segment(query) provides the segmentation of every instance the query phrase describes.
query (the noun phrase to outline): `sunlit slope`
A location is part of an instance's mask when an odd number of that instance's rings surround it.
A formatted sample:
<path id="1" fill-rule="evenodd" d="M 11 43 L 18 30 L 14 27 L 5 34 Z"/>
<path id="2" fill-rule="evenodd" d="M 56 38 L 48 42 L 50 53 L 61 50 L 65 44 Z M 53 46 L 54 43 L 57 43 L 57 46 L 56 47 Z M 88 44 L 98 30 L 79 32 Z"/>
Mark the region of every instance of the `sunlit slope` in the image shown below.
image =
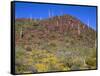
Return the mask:
<path id="1" fill-rule="evenodd" d="M 16 38 L 15 36 L 16 44 L 16 73 L 24 73 L 22 72 L 29 73 L 43 72 L 58 71 L 64 71 L 73 70 L 92 69 L 96 69 L 96 31 L 89 26 L 91 25 L 87 25 L 81 22 L 81 21 L 74 17 L 69 15 L 62 15 L 64 16 L 59 16 L 51 17 L 47 19 L 38 20 L 34 19 L 16 19 L 15 22 L 15 30 Z"/>

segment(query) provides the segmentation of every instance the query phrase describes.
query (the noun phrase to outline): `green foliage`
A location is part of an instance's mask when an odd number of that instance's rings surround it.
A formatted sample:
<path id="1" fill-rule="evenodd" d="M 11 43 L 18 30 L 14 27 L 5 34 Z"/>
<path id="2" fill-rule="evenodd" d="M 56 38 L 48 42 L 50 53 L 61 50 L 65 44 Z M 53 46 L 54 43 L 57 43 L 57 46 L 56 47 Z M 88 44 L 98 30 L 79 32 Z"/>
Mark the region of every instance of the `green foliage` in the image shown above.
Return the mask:
<path id="1" fill-rule="evenodd" d="M 57 16 L 57 18 L 45 20 L 26 20 L 28 19 L 22 20 L 16 20 L 15 24 L 16 36 L 16 54 L 15 52 L 16 60 L 15 58 L 16 73 L 30 73 L 41 72 L 58 71 L 78 70 L 85 69 L 95 69 L 96 67 L 96 52 L 95 41 L 96 37 L 95 36 L 96 32 L 90 29 L 87 30 L 86 28 L 83 30 L 81 30 L 81 35 L 77 35 L 77 27 L 72 28 L 68 27 L 68 29 L 66 26 L 70 26 L 67 24 L 68 25 L 63 24 L 64 27 L 60 27 L 60 22 L 57 27 L 55 22 L 58 20 L 60 21 Z M 22 30 L 24 35 L 23 39 L 19 39 L 21 30 Z M 64 23 L 66 22 L 67 21 L 66 18 L 67 16 L 64 16 Z M 82 29 L 82 28 L 83 24 L 82 23 L 80 28 Z M 68 16 L 70 18 L 67 19 L 72 19 L 72 17 Z M 25 46 L 29 46 L 30 47 L 25 47 Z M 61 17 L 60 15 L 59 19 Z M 63 18 L 62 16 L 62 18 L 61 21 Z M 61 22 L 63 23 L 62 20 Z"/>
<path id="2" fill-rule="evenodd" d="M 33 50 L 33 55 L 34 53 L 33 58 L 34 59 L 35 58 L 36 59 L 35 63 L 36 61 L 35 67 L 37 68 L 38 72 L 43 72 L 46 71 L 44 72 L 49 71 L 55 70 L 56 71 L 62 70 L 66 70 L 67 72 L 68 68 L 68 67 L 63 65 L 63 63 L 60 63 L 56 56 L 51 53 L 50 53 L 45 50 L 39 50 L 41 51 L 37 50 L 38 51 Z M 42 53 L 42 54 L 41 55 L 41 53 Z"/>
<path id="3" fill-rule="evenodd" d="M 86 64 L 91 67 L 94 66 L 96 66 L 96 58 L 87 58 L 86 60 Z"/>
<path id="4" fill-rule="evenodd" d="M 41 30 L 39 31 L 46 29 L 45 26 L 38 24 L 33 24 L 33 27 L 32 28 L 37 30 Z"/>

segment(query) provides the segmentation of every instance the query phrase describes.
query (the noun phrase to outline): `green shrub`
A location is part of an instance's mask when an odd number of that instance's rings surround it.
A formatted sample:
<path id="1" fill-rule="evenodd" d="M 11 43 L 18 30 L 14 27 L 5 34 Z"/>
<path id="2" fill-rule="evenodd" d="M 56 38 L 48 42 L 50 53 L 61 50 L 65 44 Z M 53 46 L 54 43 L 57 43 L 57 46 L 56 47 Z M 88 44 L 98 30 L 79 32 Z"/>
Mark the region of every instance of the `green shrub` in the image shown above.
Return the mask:
<path id="1" fill-rule="evenodd" d="M 87 59 L 86 57 L 86 64 L 91 67 L 96 66 L 96 58 L 92 58 L 88 57 Z"/>

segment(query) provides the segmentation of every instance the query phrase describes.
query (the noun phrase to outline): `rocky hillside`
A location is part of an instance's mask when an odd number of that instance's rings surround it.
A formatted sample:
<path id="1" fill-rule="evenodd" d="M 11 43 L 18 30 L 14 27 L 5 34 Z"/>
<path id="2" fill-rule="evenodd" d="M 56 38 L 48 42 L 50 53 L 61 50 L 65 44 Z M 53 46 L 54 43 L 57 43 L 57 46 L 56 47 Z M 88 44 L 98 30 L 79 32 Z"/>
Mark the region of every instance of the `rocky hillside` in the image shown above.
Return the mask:
<path id="1" fill-rule="evenodd" d="M 35 67 L 35 71 L 34 72 L 41 72 L 57 71 L 77 70 L 84 69 L 95 69 L 96 67 L 96 31 L 87 25 L 83 23 L 78 19 L 72 16 L 68 15 L 65 15 L 61 16 L 57 16 L 46 19 L 41 20 L 31 19 L 16 19 L 15 22 L 16 46 L 16 54 L 18 55 L 16 58 L 16 62 L 17 72 L 20 73 L 25 71 L 26 72 L 33 72 L 32 70 L 27 70 L 27 68 L 30 69 L 26 66 L 30 65 L 31 67 L 33 66 L 33 71 L 34 69 Z M 22 66 L 22 65 L 26 67 L 23 71 L 22 68 L 19 67 Z M 41 69 L 41 67 L 44 68 L 45 66 L 45 64 L 47 64 L 46 68 L 45 69 Z M 46 63 L 44 62 L 44 58 L 46 58 L 47 56 Z M 31 59 L 30 63 L 26 61 L 30 59 Z M 21 59 L 22 57 L 24 61 L 22 63 Z M 39 60 L 39 58 L 40 56 L 42 61 Z M 29 57 L 23 56 L 25 54 Z M 38 61 L 34 61 L 35 58 Z M 27 53 L 31 53 L 28 55 L 27 54 Z M 20 53 L 22 56 L 19 56 Z M 37 57 L 35 55 L 36 53 Z M 31 64 L 34 63 L 34 65 Z M 50 55 L 51 57 L 48 56 Z M 72 59 L 75 58 L 77 59 Z M 57 65 L 56 67 L 54 66 Z M 54 59 L 51 59 L 52 58 Z M 50 63 L 52 64 L 49 64 Z"/>
<path id="2" fill-rule="evenodd" d="M 79 41 L 82 45 L 80 46 L 92 47 L 94 46 L 96 38 L 96 31 L 89 27 L 85 24 L 84 24 L 79 20 L 71 16 L 67 15 L 62 15 L 64 16 L 58 16 L 44 20 L 38 20 L 22 19 L 16 19 L 16 23 L 19 23 L 18 27 L 16 24 L 16 28 L 17 30 L 15 31 L 19 30 L 19 34 L 20 35 L 15 35 L 19 37 L 17 38 L 16 41 L 20 42 L 19 40 L 21 39 L 22 41 L 27 43 L 28 41 L 29 43 L 29 39 L 31 41 L 35 41 L 34 40 L 35 37 L 39 39 L 44 39 L 48 41 L 51 40 L 49 41 L 55 40 L 62 41 L 67 42 L 65 41 L 70 41 L 70 39 L 72 39 L 74 40 L 71 42 L 76 43 L 74 45 L 78 43 Z M 22 38 L 19 38 L 21 35 L 20 32 L 22 32 L 23 36 Z M 69 39 L 67 39 L 68 37 Z"/>

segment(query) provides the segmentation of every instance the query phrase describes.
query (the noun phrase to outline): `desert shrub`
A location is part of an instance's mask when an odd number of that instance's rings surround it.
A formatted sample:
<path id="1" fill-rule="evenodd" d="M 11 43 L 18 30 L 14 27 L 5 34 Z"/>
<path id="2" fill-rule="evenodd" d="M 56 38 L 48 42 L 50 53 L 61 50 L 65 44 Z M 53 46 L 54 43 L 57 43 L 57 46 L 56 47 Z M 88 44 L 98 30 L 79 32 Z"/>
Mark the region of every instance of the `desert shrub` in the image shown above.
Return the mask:
<path id="1" fill-rule="evenodd" d="M 56 43 L 51 43 L 50 42 L 49 47 L 56 47 Z"/>
<path id="2" fill-rule="evenodd" d="M 17 65 L 16 68 L 16 73 L 36 73 L 37 71 L 37 69 L 31 65 L 26 65 L 20 64 L 22 65 Z"/>
<path id="3" fill-rule="evenodd" d="M 89 68 L 96 68 L 96 48 L 90 48 L 89 52 L 90 50 L 90 52 L 88 56 L 87 55 L 85 62 L 86 60 L 86 64 L 87 64 Z"/>
<path id="4" fill-rule="evenodd" d="M 25 54 L 25 51 L 22 47 L 18 46 L 14 49 L 17 50 L 15 52 L 16 56 L 15 54 L 16 59 L 23 59 Z"/>
<path id="5" fill-rule="evenodd" d="M 95 67 L 96 67 L 96 58 L 92 58 L 88 57 L 87 59 L 86 57 L 86 63 L 90 68 Z"/>
<path id="6" fill-rule="evenodd" d="M 80 48 L 82 47 L 76 48 L 68 48 L 64 47 L 63 49 L 63 46 L 60 46 L 59 48 L 60 50 L 53 51 L 52 49 L 54 48 L 48 48 L 48 51 L 47 49 L 45 50 L 41 49 L 43 50 L 39 49 L 41 50 L 37 49 L 30 49 L 33 51 L 27 52 L 22 48 L 20 47 L 16 49 L 16 58 L 17 56 L 16 63 L 16 71 L 19 72 L 32 72 L 30 73 L 37 72 L 42 72 L 57 71 L 65 71 L 72 70 L 87 69 L 90 67 L 91 68 L 95 68 L 96 66 L 96 51 L 93 51 L 96 49 L 90 48 L 92 49 L 86 48 Z M 57 46 L 61 43 L 59 41 L 59 44 L 57 44 L 55 42 L 57 41 L 53 41 L 50 43 L 54 43 L 52 46 L 53 47 L 55 47 L 55 45 L 54 45 L 55 43 Z M 83 58 L 84 60 L 86 55 L 86 61 L 85 59 L 86 66 L 84 66 Z M 30 65 L 32 67 L 30 71 L 30 69 L 28 65 Z M 48 46 L 47 43 L 46 45 Z M 58 52 L 60 53 L 57 53 Z"/>
<path id="7" fill-rule="evenodd" d="M 37 63 L 36 65 L 35 63 L 35 66 L 38 72 L 47 72 L 48 70 L 48 66 L 45 64 L 41 63 Z"/>
<path id="8" fill-rule="evenodd" d="M 32 64 L 33 60 L 30 52 L 26 52 L 25 49 L 21 48 L 23 47 L 18 46 L 17 45 L 16 49 L 15 53 L 16 51 L 15 57 L 16 57 L 15 61 L 16 73 L 20 73 L 29 72 L 29 73 L 34 71 L 35 73 L 35 71 L 34 67 L 32 66 L 33 62 Z M 33 67 L 33 70 L 32 68 L 30 69 L 29 70 L 30 66 Z"/>
<path id="9" fill-rule="evenodd" d="M 58 63 L 54 66 L 56 67 L 58 71 L 67 71 L 71 69 L 66 65 L 63 63 Z"/>
<path id="10" fill-rule="evenodd" d="M 91 51 L 92 52 L 91 55 L 92 58 L 96 58 L 96 53 L 97 55 L 96 50 L 96 48 L 92 48 Z"/>
<path id="11" fill-rule="evenodd" d="M 24 73 L 26 70 L 27 68 L 28 67 L 22 64 L 19 65 L 16 65 L 16 73 Z"/>
<path id="12" fill-rule="evenodd" d="M 34 23 L 33 28 L 38 30 L 42 30 L 46 29 L 45 26 L 39 24 L 35 24 Z"/>
<path id="13" fill-rule="evenodd" d="M 26 51 L 32 51 L 32 48 L 30 47 L 26 47 Z"/>
<path id="14" fill-rule="evenodd" d="M 73 59 L 73 64 L 79 66 L 79 67 L 83 65 L 84 65 L 84 59 L 80 57 L 75 57 L 77 58 Z"/>
<path id="15" fill-rule="evenodd" d="M 73 45 L 75 44 L 75 41 L 71 40 L 73 41 L 70 41 L 70 44 Z"/>
<path id="16" fill-rule="evenodd" d="M 16 69 L 16 73 L 20 73 L 24 72 L 26 68 L 23 64 L 25 63 L 23 63 L 24 61 L 23 62 L 24 57 L 24 53 L 25 55 L 24 51 L 18 50 L 17 49 L 16 54 L 15 58 L 16 56 L 15 63 Z"/>
<path id="17" fill-rule="evenodd" d="M 68 67 L 62 63 L 61 64 L 60 60 L 56 57 L 57 56 L 45 50 L 36 50 L 38 51 L 34 50 L 33 51 L 33 59 L 36 61 L 33 61 L 35 66 L 36 69 L 37 67 L 38 72 L 42 72 L 53 71 L 65 71 L 69 70 L 69 67 Z"/>

